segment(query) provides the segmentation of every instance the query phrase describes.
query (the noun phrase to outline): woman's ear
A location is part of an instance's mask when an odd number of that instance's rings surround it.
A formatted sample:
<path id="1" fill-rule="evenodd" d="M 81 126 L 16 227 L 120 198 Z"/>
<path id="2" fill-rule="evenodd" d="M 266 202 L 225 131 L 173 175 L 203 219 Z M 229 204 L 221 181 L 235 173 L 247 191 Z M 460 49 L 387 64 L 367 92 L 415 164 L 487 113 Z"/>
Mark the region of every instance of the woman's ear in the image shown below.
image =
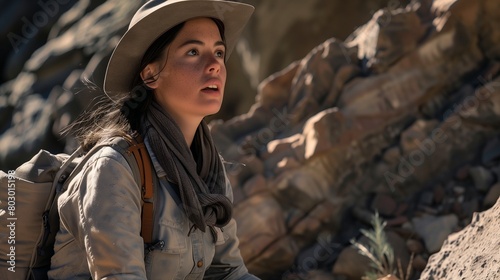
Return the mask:
<path id="1" fill-rule="evenodd" d="M 141 78 L 146 86 L 152 89 L 158 88 L 157 87 L 157 79 L 159 74 L 157 68 L 159 67 L 156 67 L 157 63 L 150 63 L 142 70 L 140 74 Z"/>

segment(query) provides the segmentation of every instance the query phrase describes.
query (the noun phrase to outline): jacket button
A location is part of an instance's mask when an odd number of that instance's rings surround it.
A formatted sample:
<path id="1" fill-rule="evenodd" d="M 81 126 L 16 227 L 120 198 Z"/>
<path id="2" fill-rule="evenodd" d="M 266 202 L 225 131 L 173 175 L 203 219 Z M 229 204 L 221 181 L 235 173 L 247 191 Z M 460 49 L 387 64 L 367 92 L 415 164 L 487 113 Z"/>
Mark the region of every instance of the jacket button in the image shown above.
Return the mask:
<path id="1" fill-rule="evenodd" d="M 201 268 L 203 265 L 203 261 L 201 260 L 197 262 L 197 267 Z"/>

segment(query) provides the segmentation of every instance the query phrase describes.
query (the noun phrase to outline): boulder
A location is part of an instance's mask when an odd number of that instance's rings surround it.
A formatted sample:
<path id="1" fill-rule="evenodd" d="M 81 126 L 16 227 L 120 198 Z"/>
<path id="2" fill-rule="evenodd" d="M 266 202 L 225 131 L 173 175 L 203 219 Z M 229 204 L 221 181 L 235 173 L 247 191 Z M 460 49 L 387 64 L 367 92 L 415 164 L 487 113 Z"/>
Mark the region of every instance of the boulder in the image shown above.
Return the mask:
<path id="1" fill-rule="evenodd" d="M 427 265 L 421 276 L 421 279 L 496 279 L 500 277 L 500 272 L 499 268 L 500 260 L 498 253 L 500 249 L 500 244 L 498 241 L 498 230 L 500 227 L 498 217 L 500 209 L 500 199 L 492 208 L 484 212 L 475 214 L 470 224 L 461 231 L 453 234 L 449 236 L 439 252 L 431 256 Z"/>

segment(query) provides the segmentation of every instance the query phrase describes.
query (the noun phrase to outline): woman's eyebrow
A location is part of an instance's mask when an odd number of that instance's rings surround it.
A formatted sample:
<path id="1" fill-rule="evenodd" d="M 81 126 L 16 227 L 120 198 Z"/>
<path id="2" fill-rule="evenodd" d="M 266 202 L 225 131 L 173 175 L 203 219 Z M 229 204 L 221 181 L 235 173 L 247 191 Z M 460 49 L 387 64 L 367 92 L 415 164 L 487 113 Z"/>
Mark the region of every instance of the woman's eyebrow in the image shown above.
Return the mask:
<path id="1" fill-rule="evenodd" d="M 180 47 L 184 47 L 184 46 L 192 44 L 204 46 L 205 44 L 205 43 L 199 40 L 193 39 L 189 39 L 180 45 Z M 222 41 L 218 41 L 214 43 L 214 46 L 222 46 L 226 47 L 226 44 Z"/>

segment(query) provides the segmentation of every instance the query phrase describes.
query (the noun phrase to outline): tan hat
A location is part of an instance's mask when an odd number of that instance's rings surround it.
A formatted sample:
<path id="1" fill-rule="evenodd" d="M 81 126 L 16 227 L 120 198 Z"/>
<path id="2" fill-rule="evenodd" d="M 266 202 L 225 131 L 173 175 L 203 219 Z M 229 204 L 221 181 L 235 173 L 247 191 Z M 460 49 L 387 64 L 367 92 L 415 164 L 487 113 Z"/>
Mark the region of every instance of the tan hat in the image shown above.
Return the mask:
<path id="1" fill-rule="evenodd" d="M 104 90 L 110 99 L 115 100 L 120 94 L 130 92 L 132 88 L 132 82 L 139 69 L 141 61 L 146 51 L 155 40 L 168 30 L 180 23 L 198 17 L 209 17 L 218 19 L 224 22 L 226 46 L 226 61 L 231 53 L 243 29 L 255 9 L 252 5 L 229 1 L 215 0 L 151 0 L 144 4 L 136 13 L 132 19 L 128 29 L 115 48 L 108 63 L 104 80 Z"/>

